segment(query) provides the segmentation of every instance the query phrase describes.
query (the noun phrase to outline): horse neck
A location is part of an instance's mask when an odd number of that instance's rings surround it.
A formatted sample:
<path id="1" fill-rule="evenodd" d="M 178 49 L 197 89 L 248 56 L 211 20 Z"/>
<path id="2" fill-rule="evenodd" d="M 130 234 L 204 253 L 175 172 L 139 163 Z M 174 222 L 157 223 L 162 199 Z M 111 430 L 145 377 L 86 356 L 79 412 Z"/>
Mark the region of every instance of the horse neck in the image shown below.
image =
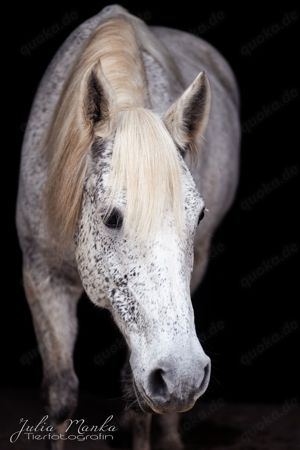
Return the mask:
<path id="1" fill-rule="evenodd" d="M 110 84 L 115 94 L 117 109 L 126 109 L 134 107 L 144 106 L 146 101 L 146 79 L 142 56 L 135 33 L 133 25 L 123 18 L 115 18 L 107 21 L 99 27 L 94 36 L 90 46 L 91 49 L 96 48 L 97 53 L 101 63 L 103 72 Z"/>

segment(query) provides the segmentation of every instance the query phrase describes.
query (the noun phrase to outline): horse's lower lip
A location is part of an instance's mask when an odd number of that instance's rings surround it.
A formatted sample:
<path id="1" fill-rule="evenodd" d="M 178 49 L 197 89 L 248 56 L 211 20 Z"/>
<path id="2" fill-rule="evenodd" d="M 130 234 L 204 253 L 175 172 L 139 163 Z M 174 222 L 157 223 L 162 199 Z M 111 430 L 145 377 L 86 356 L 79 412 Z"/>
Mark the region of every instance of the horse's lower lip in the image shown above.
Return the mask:
<path id="1" fill-rule="evenodd" d="M 186 412 L 192 409 L 195 403 L 195 402 L 191 403 L 188 405 L 181 407 L 177 406 L 176 403 L 174 405 L 168 404 L 159 407 L 155 405 L 145 392 L 144 388 L 142 386 L 138 387 L 137 387 L 140 394 L 143 400 L 146 404 L 153 412 L 157 414 L 161 414 L 169 412 L 174 412 L 181 413 Z"/>
<path id="2" fill-rule="evenodd" d="M 182 408 L 178 409 L 176 409 L 176 412 L 181 413 L 187 412 L 188 411 L 192 409 L 195 403 L 194 403 L 192 404 L 191 404 Z"/>
<path id="3" fill-rule="evenodd" d="M 147 399 L 143 397 L 143 399 L 145 402 L 154 413 L 158 414 L 162 414 L 170 412 L 183 413 L 188 411 L 192 409 L 194 405 L 194 404 L 195 403 L 184 406 L 180 406 L 175 404 L 168 404 L 161 406 L 155 406 L 152 402 Z"/>

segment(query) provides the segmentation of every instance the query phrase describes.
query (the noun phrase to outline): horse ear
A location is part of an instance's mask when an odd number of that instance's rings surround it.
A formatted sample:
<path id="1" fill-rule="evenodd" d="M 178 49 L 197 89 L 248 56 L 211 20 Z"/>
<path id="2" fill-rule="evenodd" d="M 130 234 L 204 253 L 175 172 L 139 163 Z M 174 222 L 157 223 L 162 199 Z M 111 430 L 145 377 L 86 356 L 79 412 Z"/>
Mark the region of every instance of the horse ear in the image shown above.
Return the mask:
<path id="1" fill-rule="evenodd" d="M 203 133 L 207 124 L 209 114 L 211 97 L 209 82 L 205 73 L 201 72 L 192 83 L 185 91 L 170 107 L 164 116 L 164 121 L 171 135 L 182 152 L 184 152 L 189 148 L 193 148 L 196 141 L 197 137 Z"/>
<path id="2" fill-rule="evenodd" d="M 110 87 L 103 73 L 100 62 L 92 68 L 87 78 L 86 89 L 84 96 L 84 115 L 87 122 L 92 128 L 96 128 L 102 125 L 106 122 L 108 122 L 111 116 L 112 106 L 112 97 Z"/>

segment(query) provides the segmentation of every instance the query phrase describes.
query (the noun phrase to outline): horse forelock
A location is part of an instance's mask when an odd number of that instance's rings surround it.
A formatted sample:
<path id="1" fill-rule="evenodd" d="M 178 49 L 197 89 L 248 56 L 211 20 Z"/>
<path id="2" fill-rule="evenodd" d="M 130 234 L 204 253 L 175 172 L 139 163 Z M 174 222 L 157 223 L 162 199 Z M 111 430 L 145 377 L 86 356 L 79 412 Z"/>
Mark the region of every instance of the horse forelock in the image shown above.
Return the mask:
<path id="1" fill-rule="evenodd" d="M 109 210 L 114 204 L 115 199 L 120 192 L 125 192 L 126 202 L 124 217 L 124 233 L 134 235 L 138 238 L 146 238 L 162 224 L 164 214 L 168 211 L 172 213 L 178 232 L 182 227 L 182 188 L 180 158 L 176 147 L 163 122 L 156 114 L 145 108 L 135 108 L 119 112 L 112 153 L 111 168 L 108 197 L 106 201 Z"/>

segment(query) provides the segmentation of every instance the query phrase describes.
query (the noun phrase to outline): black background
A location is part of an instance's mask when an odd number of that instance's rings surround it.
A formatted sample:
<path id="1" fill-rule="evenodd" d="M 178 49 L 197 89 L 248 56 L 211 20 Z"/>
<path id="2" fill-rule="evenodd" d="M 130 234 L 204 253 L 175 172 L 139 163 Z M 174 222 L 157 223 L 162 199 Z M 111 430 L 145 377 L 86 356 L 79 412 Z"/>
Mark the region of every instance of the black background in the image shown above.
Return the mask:
<path id="1" fill-rule="evenodd" d="M 261 4 L 254 6 L 252 2 L 231 6 L 210 1 L 201 4 L 185 2 L 180 5 L 158 6 L 144 2 L 123 2 L 122 4 L 149 23 L 177 28 L 197 34 L 212 43 L 227 59 L 235 72 L 241 91 L 241 120 L 243 128 L 241 152 L 241 177 L 235 204 L 215 236 L 210 265 L 204 281 L 193 299 L 196 314 L 198 331 L 206 351 L 213 359 L 213 377 L 206 398 L 222 398 L 238 401 L 280 401 L 295 397 L 300 377 L 298 368 L 299 354 L 297 335 L 300 324 L 297 317 L 298 283 L 295 268 L 299 250 L 296 234 L 296 212 L 298 205 L 296 186 L 299 175 L 297 160 L 299 149 L 296 143 L 296 106 L 299 95 L 296 74 L 296 35 L 300 15 L 295 6 L 286 4 L 263 8 Z M 9 142 L 2 151 L 9 157 L 9 183 L 3 199 L 8 200 L 4 211 L 5 222 L 8 226 L 3 243 L 5 250 L 5 273 L 2 286 L 1 327 L 2 336 L 1 377 L 3 386 L 38 386 L 41 379 L 41 362 L 37 352 L 31 318 L 22 289 L 21 272 L 21 256 L 16 235 L 14 220 L 21 143 L 32 100 L 39 81 L 56 50 L 73 29 L 108 3 L 87 1 L 51 3 L 21 4 L 7 16 L 11 26 L 5 41 L 11 59 L 8 74 L 13 86 L 1 95 L 9 94 L 8 118 Z M 124 351 L 119 334 L 107 312 L 96 309 L 85 297 L 79 306 L 80 326 L 75 355 L 76 367 L 83 389 L 107 396 L 119 396 L 119 369 L 124 358 Z"/>

